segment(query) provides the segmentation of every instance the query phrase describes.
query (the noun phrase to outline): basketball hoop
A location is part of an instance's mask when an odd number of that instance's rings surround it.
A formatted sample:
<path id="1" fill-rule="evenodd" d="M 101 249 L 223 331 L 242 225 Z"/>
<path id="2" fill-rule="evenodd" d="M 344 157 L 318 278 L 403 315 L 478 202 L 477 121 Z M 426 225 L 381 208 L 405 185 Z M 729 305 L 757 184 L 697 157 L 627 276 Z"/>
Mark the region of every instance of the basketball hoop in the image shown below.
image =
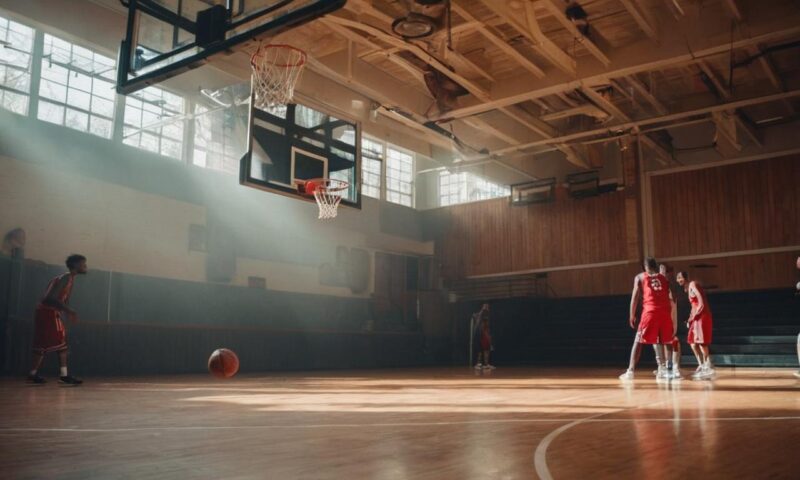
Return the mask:
<path id="1" fill-rule="evenodd" d="M 302 194 L 309 196 L 313 195 L 319 207 L 319 219 L 331 219 L 336 217 L 338 206 L 342 199 L 342 194 L 349 186 L 348 182 L 340 180 L 328 178 L 314 178 L 298 184 L 298 191 Z"/>
<path id="2" fill-rule="evenodd" d="M 303 50 L 284 44 L 260 46 L 251 58 L 252 75 L 251 84 L 254 94 L 254 102 L 255 106 L 262 109 L 278 105 L 287 105 L 292 99 L 295 86 L 306 64 L 307 56 Z"/>

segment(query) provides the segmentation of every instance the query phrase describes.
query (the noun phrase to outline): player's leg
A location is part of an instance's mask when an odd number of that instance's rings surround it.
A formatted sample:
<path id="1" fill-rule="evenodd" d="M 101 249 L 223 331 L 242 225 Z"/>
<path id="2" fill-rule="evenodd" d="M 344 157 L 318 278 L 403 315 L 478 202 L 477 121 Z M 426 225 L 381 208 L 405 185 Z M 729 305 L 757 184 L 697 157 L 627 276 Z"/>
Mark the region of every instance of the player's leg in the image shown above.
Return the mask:
<path id="1" fill-rule="evenodd" d="M 702 373 L 704 362 L 703 353 L 698 343 L 690 343 L 690 346 L 695 356 L 698 365 L 696 370 L 692 376 L 695 377 Z"/>
<path id="2" fill-rule="evenodd" d="M 483 368 L 485 369 L 489 369 L 491 370 L 496 368 L 495 366 L 491 365 L 490 360 L 490 356 L 491 348 L 488 348 L 484 353 L 484 358 L 485 362 Z"/>
<path id="3" fill-rule="evenodd" d="M 672 342 L 673 351 L 672 356 L 672 372 L 674 378 L 681 378 L 682 376 L 680 369 L 681 347 L 680 342 L 676 334 Z"/>
<path id="4" fill-rule="evenodd" d="M 703 354 L 704 359 L 703 370 L 703 377 L 709 378 L 714 376 L 715 372 L 714 367 L 711 360 L 709 348 L 709 344 L 701 344 L 699 346 Z"/>
<path id="5" fill-rule="evenodd" d="M 664 352 L 664 345 L 660 343 L 653 344 L 654 349 L 655 357 L 657 365 L 657 378 L 667 378 L 667 373 L 666 356 Z"/>
<path id="6" fill-rule="evenodd" d="M 28 381 L 37 384 L 42 384 L 46 382 L 45 379 L 38 375 L 38 371 L 40 368 L 44 358 L 44 352 L 37 350 L 33 350 L 32 356 L 31 369 L 27 378 Z"/>
<path id="7" fill-rule="evenodd" d="M 83 383 L 82 380 L 73 377 L 68 374 L 67 361 L 68 350 L 65 348 L 58 351 L 59 362 L 60 366 L 60 373 L 59 382 L 61 383 L 73 385 L 79 385 Z"/>
<path id="8" fill-rule="evenodd" d="M 663 362 L 662 364 L 664 372 L 663 377 L 670 379 L 672 378 L 672 354 L 673 356 L 672 340 L 674 337 L 674 328 L 671 316 L 664 316 L 661 318 L 659 334 L 660 343 L 662 346 L 661 350 L 663 355 Z"/>
<path id="9" fill-rule="evenodd" d="M 634 369 L 640 358 L 641 352 L 641 343 L 639 342 L 640 336 L 638 332 L 634 340 L 631 351 L 629 361 L 628 369 L 624 373 L 619 376 L 620 379 L 626 380 L 633 379 L 634 375 Z"/>

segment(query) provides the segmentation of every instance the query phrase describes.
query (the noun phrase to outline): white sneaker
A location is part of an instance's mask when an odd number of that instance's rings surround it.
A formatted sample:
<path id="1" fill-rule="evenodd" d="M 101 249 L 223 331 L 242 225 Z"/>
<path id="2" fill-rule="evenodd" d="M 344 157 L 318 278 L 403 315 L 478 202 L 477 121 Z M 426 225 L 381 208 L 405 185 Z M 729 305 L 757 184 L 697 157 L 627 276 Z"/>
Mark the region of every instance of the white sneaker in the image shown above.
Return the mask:
<path id="1" fill-rule="evenodd" d="M 634 372 L 631 370 L 626 370 L 626 372 L 617 377 L 621 380 L 633 380 L 634 378 Z"/>
<path id="2" fill-rule="evenodd" d="M 653 375 L 656 376 L 658 376 L 659 372 L 659 370 L 657 369 L 653 371 Z"/>
<path id="3" fill-rule="evenodd" d="M 490 364 L 483 365 L 483 369 L 493 370 L 497 368 L 496 367 Z"/>
<path id="4" fill-rule="evenodd" d="M 716 376 L 716 372 L 714 368 L 712 367 L 706 367 L 708 368 L 704 368 L 701 378 L 710 379 L 710 378 L 714 378 Z"/>
<path id="5" fill-rule="evenodd" d="M 477 370 L 479 370 L 483 368 L 483 365 L 481 363 L 477 363 L 474 368 Z"/>
<path id="6" fill-rule="evenodd" d="M 798 378 L 800 378 L 800 369 L 799 371 L 793 372 L 793 375 Z"/>
<path id="7" fill-rule="evenodd" d="M 675 380 L 681 380 L 683 377 L 681 372 L 680 369 L 673 369 L 672 372 L 672 379 Z"/>
<path id="8" fill-rule="evenodd" d="M 702 366 L 698 366 L 694 373 L 691 375 L 693 379 L 699 378 L 702 376 L 703 372 L 704 371 Z"/>

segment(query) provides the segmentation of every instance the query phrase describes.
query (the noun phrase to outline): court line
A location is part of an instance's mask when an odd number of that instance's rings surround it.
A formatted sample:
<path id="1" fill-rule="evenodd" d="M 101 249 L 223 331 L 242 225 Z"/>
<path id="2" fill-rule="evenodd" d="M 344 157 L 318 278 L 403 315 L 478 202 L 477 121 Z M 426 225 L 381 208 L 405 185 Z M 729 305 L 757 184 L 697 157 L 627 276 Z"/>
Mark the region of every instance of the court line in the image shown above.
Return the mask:
<path id="1" fill-rule="evenodd" d="M 552 431 L 538 444 L 534 454 L 534 466 L 537 474 L 541 480 L 554 480 L 549 470 L 546 459 L 547 450 L 552 441 L 562 433 L 567 430 L 577 425 L 588 423 L 640 422 L 644 423 L 649 422 L 674 422 L 676 418 L 642 419 L 601 419 L 596 417 L 638 409 L 643 407 L 642 406 L 629 409 L 623 409 L 613 412 L 601 413 L 581 419 L 577 419 Z M 788 417 L 727 417 L 705 418 L 684 418 L 678 419 L 679 422 L 698 421 L 757 421 L 800 420 L 800 416 L 792 416 Z M 644 407 L 651 407 L 665 402 L 658 402 L 651 405 L 647 405 Z"/>
<path id="2" fill-rule="evenodd" d="M 46 433 L 106 433 L 129 432 L 164 431 L 233 430 L 288 429 L 341 428 L 362 428 L 440 426 L 494 424 L 572 422 L 555 430 L 542 440 L 537 448 L 537 457 L 542 444 L 549 444 L 556 436 L 569 428 L 581 423 L 668 422 L 674 422 L 675 418 L 628 419 L 600 419 L 595 417 L 621 412 L 616 411 L 599 414 L 581 419 L 566 418 L 548 419 L 515 419 L 493 420 L 454 421 L 444 422 L 414 422 L 342 424 L 279 425 L 205 426 L 166 426 L 115 428 L 41 428 L 19 427 L 0 427 L 0 434 L 7 433 L 37 432 Z M 769 421 L 800 420 L 800 416 L 783 416 L 779 417 L 729 417 L 707 418 L 688 418 L 680 419 L 681 422 L 701 421 Z M 545 447 L 542 456 L 547 452 Z"/>

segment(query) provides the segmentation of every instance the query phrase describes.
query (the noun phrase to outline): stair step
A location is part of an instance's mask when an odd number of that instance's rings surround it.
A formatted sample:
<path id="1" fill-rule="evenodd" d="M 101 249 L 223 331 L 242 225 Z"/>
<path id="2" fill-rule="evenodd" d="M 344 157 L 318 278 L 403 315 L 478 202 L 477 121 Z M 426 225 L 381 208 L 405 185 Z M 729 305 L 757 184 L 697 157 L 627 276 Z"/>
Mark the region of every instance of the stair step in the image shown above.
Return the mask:
<path id="1" fill-rule="evenodd" d="M 712 361 L 715 365 L 722 366 L 753 366 L 776 367 L 798 367 L 798 360 L 796 355 L 752 355 L 730 354 L 717 354 L 711 353 Z M 684 355 L 681 358 L 681 365 L 697 365 L 695 357 Z"/>

